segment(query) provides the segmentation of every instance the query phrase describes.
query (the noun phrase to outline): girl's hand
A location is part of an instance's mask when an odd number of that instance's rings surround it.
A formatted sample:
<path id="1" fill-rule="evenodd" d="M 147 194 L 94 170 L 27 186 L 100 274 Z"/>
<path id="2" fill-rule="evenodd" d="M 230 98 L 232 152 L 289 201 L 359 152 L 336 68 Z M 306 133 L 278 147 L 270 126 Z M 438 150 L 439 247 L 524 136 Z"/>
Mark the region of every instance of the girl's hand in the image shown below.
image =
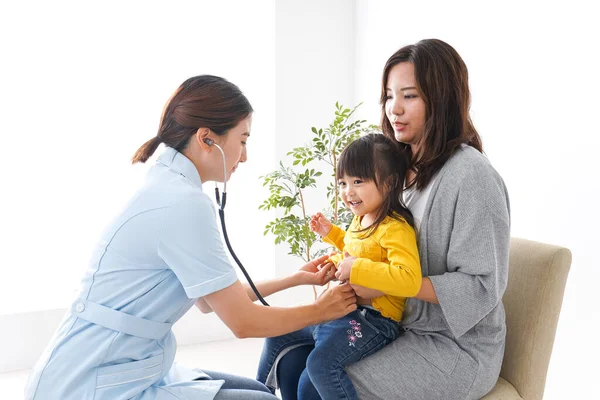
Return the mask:
<path id="1" fill-rule="evenodd" d="M 349 281 L 350 276 L 353 263 L 358 258 L 350 256 L 348 252 L 345 252 L 345 258 L 337 264 L 337 270 L 335 274 L 336 278 L 341 281 Z"/>
<path id="2" fill-rule="evenodd" d="M 319 212 L 312 216 L 309 224 L 311 231 L 316 233 L 322 237 L 326 237 L 332 228 L 332 223 L 321 213 Z"/>
<path id="3" fill-rule="evenodd" d="M 323 286 L 334 278 L 335 271 L 335 267 L 332 262 L 327 261 L 330 255 L 324 255 L 306 264 L 296 272 L 293 274 L 294 278 L 298 285 L 316 285 Z"/>

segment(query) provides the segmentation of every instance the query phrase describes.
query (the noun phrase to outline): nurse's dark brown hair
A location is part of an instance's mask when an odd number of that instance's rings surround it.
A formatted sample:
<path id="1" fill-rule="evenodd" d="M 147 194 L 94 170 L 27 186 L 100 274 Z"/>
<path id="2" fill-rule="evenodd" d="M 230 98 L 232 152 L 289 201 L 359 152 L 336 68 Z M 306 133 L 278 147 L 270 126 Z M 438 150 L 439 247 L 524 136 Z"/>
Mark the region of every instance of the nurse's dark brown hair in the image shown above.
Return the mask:
<path id="1" fill-rule="evenodd" d="M 137 150 L 132 159 L 132 163 L 145 162 L 152 156 L 161 142 L 181 152 L 186 148 L 191 137 L 196 133 L 199 128 L 208 128 L 216 134 L 221 136 L 225 135 L 241 121 L 249 116 L 253 110 L 248 100 L 237 86 L 220 77 L 208 75 L 202 75 L 187 79 L 177 90 L 167 104 L 164 109 L 157 135 L 145 143 Z"/>
<path id="2" fill-rule="evenodd" d="M 400 49 L 389 58 L 384 67 L 380 100 L 382 109 L 381 124 L 383 133 L 394 140 L 394 131 L 385 113 L 387 83 L 390 71 L 394 66 L 402 62 L 409 62 L 414 65 L 415 77 L 418 92 L 426 103 L 426 118 L 424 132 L 418 144 L 420 150 L 420 154 L 411 154 L 410 167 L 417 174 L 413 184 L 418 189 L 424 189 L 435 174 L 463 143 L 483 152 L 481 139 L 472 122 L 469 114 L 470 102 L 470 93 L 468 83 L 468 70 L 463 60 L 453 47 L 439 39 L 427 39 Z M 400 144 L 410 153 L 411 147 L 406 144 Z"/>

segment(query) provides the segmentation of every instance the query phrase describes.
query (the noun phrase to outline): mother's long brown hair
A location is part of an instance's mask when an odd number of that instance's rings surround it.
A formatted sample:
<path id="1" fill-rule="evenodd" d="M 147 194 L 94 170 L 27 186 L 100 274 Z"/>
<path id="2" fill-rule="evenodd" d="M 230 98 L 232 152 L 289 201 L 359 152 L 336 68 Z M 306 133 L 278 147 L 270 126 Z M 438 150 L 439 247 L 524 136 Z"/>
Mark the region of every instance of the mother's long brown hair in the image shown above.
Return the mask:
<path id="1" fill-rule="evenodd" d="M 411 62 L 414 66 L 416 87 L 426 104 L 426 120 L 423 134 L 419 142 L 420 154 L 411 154 L 411 169 L 416 172 L 416 178 L 413 183 L 417 189 L 423 189 L 451 156 L 463 143 L 471 146 L 483 153 L 481 139 L 473 124 L 469 115 L 470 101 L 470 93 L 468 83 L 468 70 L 463 60 L 453 47 L 439 39 L 426 39 L 415 44 L 403 47 L 391 56 L 386 63 L 383 71 L 381 97 L 382 114 L 381 125 L 383 133 L 394 140 L 394 131 L 385 113 L 386 90 L 389 73 L 394 66 L 402 62 Z M 410 146 L 406 144 L 401 145 L 410 151 Z"/>
<path id="2" fill-rule="evenodd" d="M 199 128 L 208 128 L 216 134 L 221 136 L 225 135 L 241 121 L 251 114 L 253 110 L 248 100 L 237 86 L 221 77 L 209 75 L 200 75 L 186 80 L 177 90 L 165 106 L 157 135 L 142 145 L 132 158 L 132 163 L 145 162 L 152 156 L 161 142 L 181 152 L 187 147 L 190 139 Z"/>

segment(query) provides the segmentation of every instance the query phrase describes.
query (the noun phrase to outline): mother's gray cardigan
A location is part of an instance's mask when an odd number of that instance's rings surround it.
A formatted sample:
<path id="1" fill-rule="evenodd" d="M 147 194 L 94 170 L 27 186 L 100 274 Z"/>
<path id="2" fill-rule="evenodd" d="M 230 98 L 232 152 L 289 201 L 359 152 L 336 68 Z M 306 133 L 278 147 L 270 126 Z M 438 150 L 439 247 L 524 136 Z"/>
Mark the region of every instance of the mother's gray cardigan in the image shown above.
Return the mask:
<path id="1" fill-rule="evenodd" d="M 504 310 L 501 300 L 507 284 L 510 229 L 509 204 L 505 185 L 486 157 L 471 147 L 463 146 L 445 163 L 433 185 L 424 213 L 419 234 L 419 250 L 423 275 L 430 277 L 439 301 L 439 305 L 414 299 L 407 299 L 402 325 L 404 332 L 398 339 L 375 354 L 347 368 L 361 399 L 427 399 L 478 399 L 494 387 L 499 374 L 503 356 L 506 326 Z"/>

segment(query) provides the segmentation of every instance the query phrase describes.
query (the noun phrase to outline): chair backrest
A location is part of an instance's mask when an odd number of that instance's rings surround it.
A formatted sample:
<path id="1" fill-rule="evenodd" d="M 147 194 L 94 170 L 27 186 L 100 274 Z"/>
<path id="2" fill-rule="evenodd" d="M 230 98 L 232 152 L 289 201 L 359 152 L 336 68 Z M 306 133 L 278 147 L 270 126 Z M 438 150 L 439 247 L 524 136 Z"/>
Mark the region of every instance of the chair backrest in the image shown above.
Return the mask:
<path id="1" fill-rule="evenodd" d="M 507 333 L 505 354 L 500 375 L 515 387 L 523 399 L 542 399 L 548 367 L 552 350 L 566 282 L 571 263 L 571 252 L 566 248 L 515 238 L 511 238 L 508 285 L 503 300 L 506 312 Z"/>

